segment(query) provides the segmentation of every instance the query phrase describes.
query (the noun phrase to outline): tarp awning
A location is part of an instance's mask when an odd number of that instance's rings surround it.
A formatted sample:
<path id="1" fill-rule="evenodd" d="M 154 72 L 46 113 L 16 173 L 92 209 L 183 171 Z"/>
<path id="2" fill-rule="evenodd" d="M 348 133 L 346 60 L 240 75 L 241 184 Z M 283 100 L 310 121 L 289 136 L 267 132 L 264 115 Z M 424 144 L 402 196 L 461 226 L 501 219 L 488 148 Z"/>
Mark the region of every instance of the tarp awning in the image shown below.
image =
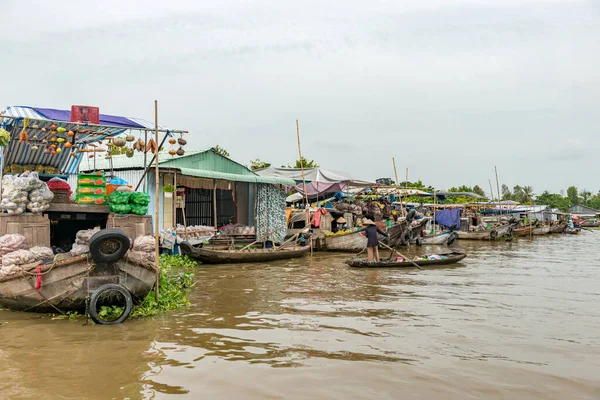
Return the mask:
<path id="1" fill-rule="evenodd" d="M 308 183 L 316 182 L 319 183 L 328 183 L 347 182 L 354 186 L 364 186 L 375 185 L 375 183 L 368 182 L 359 180 L 343 175 L 339 173 L 321 168 L 308 168 L 304 170 L 304 180 Z M 264 176 L 280 177 L 293 180 L 297 183 L 303 182 L 302 169 L 298 168 L 281 168 L 269 167 L 267 168 L 253 171 L 259 175 Z"/>

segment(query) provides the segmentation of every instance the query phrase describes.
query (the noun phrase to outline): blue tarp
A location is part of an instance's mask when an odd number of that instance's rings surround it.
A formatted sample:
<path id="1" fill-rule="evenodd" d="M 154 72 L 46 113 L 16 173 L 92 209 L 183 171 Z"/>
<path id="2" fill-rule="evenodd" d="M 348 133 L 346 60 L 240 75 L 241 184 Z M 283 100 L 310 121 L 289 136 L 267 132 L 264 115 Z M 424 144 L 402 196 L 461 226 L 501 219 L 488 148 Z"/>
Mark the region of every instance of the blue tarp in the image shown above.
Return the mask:
<path id="1" fill-rule="evenodd" d="M 120 127 L 133 128 L 143 128 L 145 127 L 125 117 L 116 116 L 104 114 L 100 114 L 99 119 L 100 125 L 116 126 Z M 44 108 L 32 107 L 35 111 L 44 117 L 50 120 L 64 121 L 66 122 L 70 121 L 70 110 L 63 110 Z"/>
<path id="2" fill-rule="evenodd" d="M 451 228 L 456 229 L 460 229 L 460 209 L 457 208 L 453 209 L 445 209 L 437 212 L 435 218 L 435 222 L 441 225 Z"/>

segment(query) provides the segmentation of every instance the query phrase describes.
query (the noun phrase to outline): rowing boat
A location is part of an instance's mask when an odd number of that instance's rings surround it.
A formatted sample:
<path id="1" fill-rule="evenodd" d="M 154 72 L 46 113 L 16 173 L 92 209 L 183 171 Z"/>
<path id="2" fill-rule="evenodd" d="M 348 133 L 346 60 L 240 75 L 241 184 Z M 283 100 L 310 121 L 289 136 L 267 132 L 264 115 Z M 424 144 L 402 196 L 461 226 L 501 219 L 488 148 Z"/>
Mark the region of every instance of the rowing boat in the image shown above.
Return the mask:
<path id="1" fill-rule="evenodd" d="M 397 259 L 385 259 L 378 262 L 370 262 L 367 260 L 358 258 L 354 258 L 346 260 L 345 263 L 352 267 L 363 268 L 395 267 L 400 268 L 414 268 L 416 264 L 421 267 L 430 267 L 452 264 L 456 263 L 462 260 L 467 256 L 465 253 L 453 252 L 449 253 L 438 255 L 440 259 L 417 259 L 409 261 L 405 260 L 398 261 Z M 422 256 L 425 257 L 432 257 L 430 256 Z"/>
<path id="2" fill-rule="evenodd" d="M 195 247 L 184 241 L 180 246 L 182 253 L 191 257 L 205 264 L 247 263 L 258 262 L 266 262 L 285 259 L 299 258 L 307 255 L 310 250 L 309 246 L 299 247 L 301 246 L 293 246 L 286 248 L 255 249 L 239 250 L 228 250 L 208 249 L 200 247 Z"/>

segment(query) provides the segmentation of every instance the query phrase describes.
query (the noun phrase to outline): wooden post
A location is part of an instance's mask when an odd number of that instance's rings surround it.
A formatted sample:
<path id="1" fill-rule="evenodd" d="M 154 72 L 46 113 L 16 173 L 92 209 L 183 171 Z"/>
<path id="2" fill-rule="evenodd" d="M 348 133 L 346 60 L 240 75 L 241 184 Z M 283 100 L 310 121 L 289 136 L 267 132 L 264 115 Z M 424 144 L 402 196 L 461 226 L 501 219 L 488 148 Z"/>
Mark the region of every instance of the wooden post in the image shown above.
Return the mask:
<path id="1" fill-rule="evenodd" d="M 156 273 L 155 296 L 156 301 L 158 302 L 159 298 L 160 265 L 159 264 L 159 248 L 160 244 L 159 231 L 159 152 L 157 148 L 155 160 L 155 263 Z M 157 100 L 154 101 L 155 109 L 155 140 L 157 144 L 159 142 L 158 121 L 158 109 Z"/>
<path id="2" fill-rule="evenodd" d="M 216 194 L 217 186 L 217 180 L 213 178 L 213 222 L 214 228 L 217 228 L 217 198 Z"/>
<path id="3" fill-rule="evenodd" d="M 177 224 L 176 218 L 177 216 L 177 173 L 175 170 L 173 177 L 173 185 L 174 189 L 173 196 L 173 228 L 176 228 Z"/>
<path id="4" fill-rule="evenodd" d="M 308 198 L 305 178 L 304 169 L 304 164 L 302 155 L 301 150 L 301 146 L 299 128 L 299 121 L 296 119 L 297 140 L 298 144 L 298 149 L 300 161 L 302 178 L 303 182 L 303 186 L 305 197 L 306 217 L 305 226 L 308 227 L 310 223 L 310 211 Z"/>

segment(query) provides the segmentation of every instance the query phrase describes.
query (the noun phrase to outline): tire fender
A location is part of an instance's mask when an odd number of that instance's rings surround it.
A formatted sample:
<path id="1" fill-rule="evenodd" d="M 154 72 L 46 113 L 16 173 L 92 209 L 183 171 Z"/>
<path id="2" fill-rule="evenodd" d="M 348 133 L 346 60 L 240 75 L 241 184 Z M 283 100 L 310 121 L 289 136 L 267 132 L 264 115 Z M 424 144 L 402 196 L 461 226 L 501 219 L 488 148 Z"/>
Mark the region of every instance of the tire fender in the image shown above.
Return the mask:
<path id="1" fill-rule="evenodd" d="M 114 325 L 122 323 L 128 318 L 131 313 L 133 305 L 133 300 L 131 294 L 124 286 L 116 284 L 106 284 L 96 289 L 92 294 L 90 298 L 89 311 L 90 318 L 97 324 L 102 325 Z M 110 321 L 103 320 L 98 314 L 97 309 L 97 304 L 100 296 L 108 292 L 119 292 L 125 299 L 125 305 L 123 314 L 117 319 Z"/>
<path id="2" fill-rule="evenodd" d="M 131 242 L 127 234 L 122 230 L 115 228 L 108 228 L 95 233 L 90 239 L 89 245 L 90 249 L 90 254 L 92 258 L 96 263 L 103 264 L 113 263 L 121 259 L 127 252 L 131 246 Z M 109 250 L 107 250 L 106 244 L 110 242 Z"/>

